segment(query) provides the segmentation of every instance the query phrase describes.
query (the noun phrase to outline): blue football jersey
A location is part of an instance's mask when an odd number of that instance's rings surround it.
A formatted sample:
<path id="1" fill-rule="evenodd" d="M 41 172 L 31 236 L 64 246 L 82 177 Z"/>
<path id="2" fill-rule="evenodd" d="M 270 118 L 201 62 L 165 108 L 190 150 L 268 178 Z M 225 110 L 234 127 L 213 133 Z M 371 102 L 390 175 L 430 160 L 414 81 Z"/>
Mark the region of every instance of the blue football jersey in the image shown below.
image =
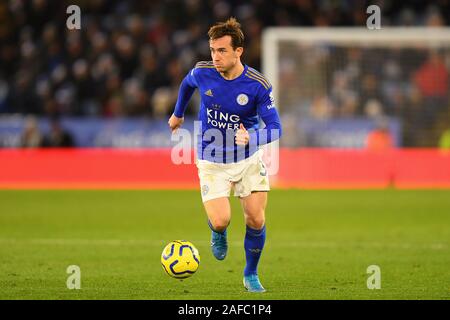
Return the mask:
<path id="1" fill-rule="evenodd" d="M 188 101 L 194 89 L 198 89 L 201 99 L 198 117 L 201 123 L 201 134 L 198 141 L 197 150 L 198 159 L 204 159 L 214 162 L 228 163 L 239 161 L 250 156 L 257 151 L 259 145 L 273 141 L 281 136 L 281 126 L 279 118 L 274 102 L 271 84 L 263 75 L 254 69 L 244 65 L 244 70 L 241 75 L 234 79 L 230 80 L 225 79 L 215 68 L 212 61 L 204 61 L 196 64 L 183 80 L 174 114 L 178 117 L 182 117 Z M 241 122 L 250 134 L 250 142 L 245 148 L 237 145 L 234 141 L 235 131 L 239 129 Z M 266 130 L 271 129 L 272 133 L 265 132 L 263 140 L 259 126 L 261 117 L 266 126 Z M 278 130 L 278 134 L 273 134 L 274 130 Z"/>

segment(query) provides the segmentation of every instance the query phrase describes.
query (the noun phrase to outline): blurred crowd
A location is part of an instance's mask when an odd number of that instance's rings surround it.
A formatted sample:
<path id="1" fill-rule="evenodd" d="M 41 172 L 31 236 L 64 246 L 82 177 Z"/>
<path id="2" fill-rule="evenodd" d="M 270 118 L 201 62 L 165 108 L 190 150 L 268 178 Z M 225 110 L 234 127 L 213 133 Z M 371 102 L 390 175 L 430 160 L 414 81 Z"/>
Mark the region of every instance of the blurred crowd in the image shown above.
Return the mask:
<path id="1" fill-rule="evenodd" d="M 0 2 L 0 113 L 19 113 L 55 116 L 59 115 L 112 117 L 123 116 L 135 116 L 164 117 L 170 113 L 176 100 L 179 83 L 197 60 L 209 60 L 209 49 L 206 32 L 211 24 L 234 16 L 241 22 L 246 36 L 244 62 L 256 68 L 261 69 L 261 31 L 269 26 L 365 26 L 367 17 L 366 9 L 369 4 L 378 4 L 382 9 L 382 25 L 443 26 L 450 24 L 450 0 L 434 1 L 433 5 L 428 1 L 294 0 L 234 0 L 230 1 L 212 0 L 177 0 L 155 1 L 107 0 L 52 1 L 48 0 L 7 0 Z M 66 8 L 74 3 L 81 8 L 81 30 L 67 30 L 66 25 Z M 369 77 L 362 82 L 369 88 L 374 80 Z M 195 114 L 196 104 L 195 99 L 188 111 Z M 340 84 L 346 81 L 337 73 L 335 80 Z"/>
<path id="2" fill-rule="evenodd" d="M 376 48 L 351 45 L 324 44 L 313 47 L 306 45 L 282 45 L 280 52 L 280 81 L 279 86 L 283 89 L 279 96 L 279 101 L 284 111 L 304 117 L 309 117 L 320 120 L 335 118 L 349 118 L 357 116 L 375 120 L 385 117 L 395 117 L 403 121 L 404 145 L 421 145 L 420 140 L 430 140 L 428 134 L 438 134 L 446 125 L 446 119 L 450 117 L 450 45 L 444 45 L 440 48 L 432 49 L 417 47 L 414 43 L 400 48 L 388 43 Z"/>
<path id="3" fill-rule="evenodd" d="M 38 148 L 42 147 L 46 148 L 59 147 L 63 147 L 68 148 L 77 146 L 71 133 L 64 129 L 58 118 L 51 118 L 49 124 L 49 131 L 44 133 L 38 125 L 37 117 L 30 115 L 26 117 L 22 134 L 18 146 L 25 148 Z"/>

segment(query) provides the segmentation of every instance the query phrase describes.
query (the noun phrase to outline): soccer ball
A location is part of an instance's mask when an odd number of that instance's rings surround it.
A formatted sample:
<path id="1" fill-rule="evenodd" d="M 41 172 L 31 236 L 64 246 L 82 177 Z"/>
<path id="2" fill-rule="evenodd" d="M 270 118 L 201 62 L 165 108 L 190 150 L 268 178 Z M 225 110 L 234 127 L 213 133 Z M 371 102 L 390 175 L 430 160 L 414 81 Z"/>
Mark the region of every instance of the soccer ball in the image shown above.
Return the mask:
<path id="1" fill-rule="evenodd" d="M 163 268 L 168 275 L 174 278 L 181 279 L 187 278 L 193 275 L 197 270 L 199 266 L 200 260 L 200 256 L 198 251 L 193 244 L 187 241 L 181 240 L 176 240 L 169 243 L 164 249 L 161 256 L 161 261 Z"/>

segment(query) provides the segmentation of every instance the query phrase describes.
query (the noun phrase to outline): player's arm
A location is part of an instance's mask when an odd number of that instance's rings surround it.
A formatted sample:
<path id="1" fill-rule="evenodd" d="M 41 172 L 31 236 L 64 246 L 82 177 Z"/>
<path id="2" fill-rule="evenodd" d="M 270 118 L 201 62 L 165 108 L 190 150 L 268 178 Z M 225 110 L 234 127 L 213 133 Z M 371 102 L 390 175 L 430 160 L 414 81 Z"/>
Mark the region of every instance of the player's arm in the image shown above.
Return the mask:
<path id="1" fill-rule="evenodd" d="M 170 128 L 173 132 L 181 126 L 184 121 L 184 114 L 190 99 L 191 99 L 192 95 L 197 87 L 197 84 L 194 75 L 194 68 L 183 80 L 181 84 L 179 89 L 178 96 L 174 111 L 168 122 Z"/>
<path id="2" fill-rule="evenodd" d="M 256 140 L 257 145 L 262 145 L 267 144 L 276 140 L 280 138 L 282 134 L 282 127 L 281 123 L 274 101 L 272 93 L 272 89 L 271 86 L 268 90 L 262 89 L 257 102 L 257 110 L 258 114 L 264 122 L 265 127 L 261 129 L 249 131 L 249 140 L 252 141 Z"/>

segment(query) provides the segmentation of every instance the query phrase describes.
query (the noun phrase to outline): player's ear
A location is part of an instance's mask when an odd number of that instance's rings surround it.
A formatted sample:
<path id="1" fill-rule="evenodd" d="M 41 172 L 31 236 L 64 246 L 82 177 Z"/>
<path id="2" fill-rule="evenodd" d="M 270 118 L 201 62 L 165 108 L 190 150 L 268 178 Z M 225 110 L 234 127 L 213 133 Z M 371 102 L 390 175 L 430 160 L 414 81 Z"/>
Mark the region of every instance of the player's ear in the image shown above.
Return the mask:
<path id="1" fill-rule="evenodd" d="M 243 47 L 237 47 L 235 51 L 238 57 L 242 57 L 241 56 L 243 52 Z"/>

